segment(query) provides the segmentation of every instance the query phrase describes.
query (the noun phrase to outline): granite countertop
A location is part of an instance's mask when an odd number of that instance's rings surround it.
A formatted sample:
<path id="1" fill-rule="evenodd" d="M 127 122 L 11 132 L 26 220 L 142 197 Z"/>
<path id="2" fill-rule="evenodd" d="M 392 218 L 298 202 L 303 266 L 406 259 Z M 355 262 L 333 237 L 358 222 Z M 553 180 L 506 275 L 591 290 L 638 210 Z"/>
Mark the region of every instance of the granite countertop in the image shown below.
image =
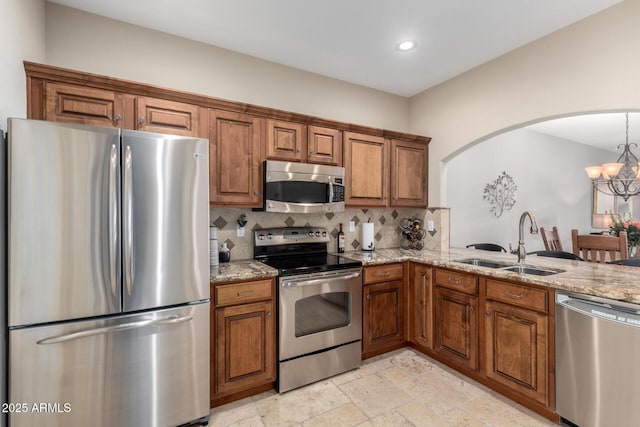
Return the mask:
<path id="1" fill-rule="evenodd" d="M 494 277 L 508 279 L 545 286 L 550 288 L 569 291 L 622 301 L 640 304 L 640 268 L 636 267 L 602 264 L 580 261 L 543 257 L 532 255 L 526 257 L 525 265 L 555 270 L 563 270 L 559 273 L 547 276 L 539 276 L 459 263 L 454 261 L 473 258 L 516 264 L 517 260 L 516 255 L 487 251 L 451 248 L 447 251 L 388 249 L 377 250 L 373 253 L 353 251 L 345 253 L 346 257 L 362 261 L 363 265 L 371 265 L 407 261 L 411 261 Z"/>
<path id="2" fill-rule="evenodd" d="M 210 266 L 210 283 L 217 283 L 246 280 L 251 280 L 263 278 L 276 277 L 279 272 L 275 269 L 270 267 L 260 262 L 253 260 L 242 260 L 238 261 L 233 261 L 226 263 L 221 263 L 217 266 Z"/>
<path id="3" fill-rule="evenodd" d="M 616 265 L 598 264 L 588 262 L 542 257 L 531 255 L 526 258 L 525 265 L 562 271 L 548 276 L 539 276 L 459 263 L 455 260 L 474 258 L 513 264 L 517 263 L 516 255 L 479 250 L 451 248 L 447 251 L 415 250 L 406 250 L 398 248 L 391 249 L 379 249 L 373 252 L 351 251 L 340 255 L 362 262 L 364 266 L 407 261 L 411 261 L 498 278 L 509 279 L 553 288 L 622 301 L 640 304 L 640 268 Z M 211 268 L 211 283 L 217 283 L 264 278 L 277 276 L 277 270 L 255 260 L 242 260 L 222 264 Z"/>

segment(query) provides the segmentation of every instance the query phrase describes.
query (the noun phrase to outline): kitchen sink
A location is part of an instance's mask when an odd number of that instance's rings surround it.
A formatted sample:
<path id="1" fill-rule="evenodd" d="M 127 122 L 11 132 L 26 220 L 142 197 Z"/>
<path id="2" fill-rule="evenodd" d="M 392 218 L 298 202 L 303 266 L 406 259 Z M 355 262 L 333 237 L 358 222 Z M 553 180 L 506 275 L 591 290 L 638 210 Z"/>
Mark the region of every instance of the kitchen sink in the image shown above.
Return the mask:
<path id="1" fill-rule="evenodd" d="M 486 267 L 491 268 L 501 268 L 510 266 L 508 264 L 492 261 L 481 259 L 473 258 L 468 259 L 455 260 L 455 262 L 476 266 Z"/>
<path id="2" fill-rule="evenodd" d="M 562 270 L 555 270 L 545 269 L 523 265 L 514 265 L 510 266 L 499 268 L 500 270 L 516 272 L 520 274 L 528 274 L 542 276 L 546 276 L 556 274 L 562 272 Z"/>
<path id="3" fill-rule="evenodd" d="M 547 276 L 563 272 L 563 270 L 555 270 L 535 267 L 526 265 L 510 264 L 498 262 L 475 258 L 468 258 L 470 259 L 455 260 L 455 262 L 476 266 L 484 267 L 507 271 L 515 272 L 521 274 L 526 274 L 542 276 Z"/>

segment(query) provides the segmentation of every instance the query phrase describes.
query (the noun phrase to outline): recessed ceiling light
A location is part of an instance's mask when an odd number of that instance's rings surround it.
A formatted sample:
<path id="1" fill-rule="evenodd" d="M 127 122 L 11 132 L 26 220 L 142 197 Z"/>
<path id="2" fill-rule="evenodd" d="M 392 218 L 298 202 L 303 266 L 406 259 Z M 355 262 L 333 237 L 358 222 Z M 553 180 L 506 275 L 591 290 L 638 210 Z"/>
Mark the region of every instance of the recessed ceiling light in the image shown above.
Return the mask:
<path id="1" fill-rule="evenodd" d="M 408 51 L 414 49 L 417 45 L 416 41 L 410 40 L 406 40 L 401 42 L 396 45 L 396 49 L 402 51 Z"/>

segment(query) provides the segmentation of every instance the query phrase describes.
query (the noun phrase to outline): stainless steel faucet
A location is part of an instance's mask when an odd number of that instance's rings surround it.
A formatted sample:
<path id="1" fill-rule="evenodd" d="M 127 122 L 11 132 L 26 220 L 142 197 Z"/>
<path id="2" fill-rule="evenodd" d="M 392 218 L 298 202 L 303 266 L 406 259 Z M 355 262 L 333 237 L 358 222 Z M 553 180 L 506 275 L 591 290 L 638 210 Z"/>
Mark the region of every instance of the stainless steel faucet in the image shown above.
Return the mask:
<path id="1" fill-rule="evenodd" d="M 526 217 L 529 217 L 531 223 L 530 232 L 532 234 L 538 234 L 539 230 L 534 216 L 528 211 L 524 211 L 521 216 L 519 222 L 519 237 L 518 248 L 515 250 L 512 249 L 512 245 L 510 243 L 509 246 L 510 252 L 513 254 L 517 254 L 518 258 L 518 263 L 524 263 L 526 255 L 526 251 L 524 241 L 524 224 Z"/>

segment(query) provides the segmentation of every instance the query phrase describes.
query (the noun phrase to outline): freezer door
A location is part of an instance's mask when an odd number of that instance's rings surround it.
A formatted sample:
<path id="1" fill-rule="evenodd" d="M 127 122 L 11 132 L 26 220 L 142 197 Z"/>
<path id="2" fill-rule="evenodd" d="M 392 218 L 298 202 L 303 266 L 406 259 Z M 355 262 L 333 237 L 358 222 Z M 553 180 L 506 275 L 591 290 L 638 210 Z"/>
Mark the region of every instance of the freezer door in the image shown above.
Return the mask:
<path id="1" fill-rule="evenodd" d="M 8 187 L 8 326 L 15 326 L 116 313 L 120 311 L 120 257 L 118 212 L 119 208 L 119 130 L 21 119 L 8 119 L 9 136 L 7 157 Z"/>
<path id="2" fill-rule="evenodd" d="M 123 307 L 125 312 L 165 306 L 209 298 L 209 253 L 208 238 L 209 216 L 208 187 L 208 140 L 202 139 L 153 134 L 144 132 L 123 131 L 122 149 L 123 291 Z"/>
<path id="3" fill-rule="evenodd" d="M 209 302 L 135 315 L 118 316 L 97 321 L 83 321 L 54 325 L 10 330 L 9 381 L 9 402 L 21 404 L 20 408 L 12 410 L 9 417 L 11 427 L 96 427 L 129 426 L 172 427 L 207 416 L 209 411 Z"/>

